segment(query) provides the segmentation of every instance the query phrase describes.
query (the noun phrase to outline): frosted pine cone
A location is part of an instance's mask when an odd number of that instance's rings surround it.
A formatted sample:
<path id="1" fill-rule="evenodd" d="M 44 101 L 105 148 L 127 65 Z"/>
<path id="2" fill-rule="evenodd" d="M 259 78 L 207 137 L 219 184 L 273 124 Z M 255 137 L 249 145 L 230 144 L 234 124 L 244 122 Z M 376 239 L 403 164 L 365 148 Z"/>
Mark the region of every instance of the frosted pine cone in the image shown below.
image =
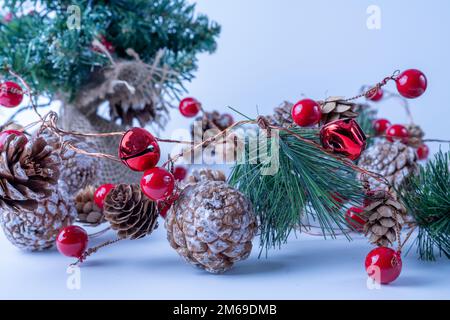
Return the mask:
<path id="1" fill-rule="evenodd" d="M 199 169 L 201 170 L 196 170 L 192 172 L 192 173 L 187 179 L 187 183 L 193 183 L 193 184 L 204 181 L 220 181 L 224 182 L 226 181 L 226 177 L 224 173 L 222 171 L 218 170 L 204 169 Z"/>
<path id="2" fill-rule="evenodd" d="M 414 148 L 417 148 L 423 144 L 423 139 L 425 135 L 424 131 L 422 130 L 420 126 L 413 124 L 407 126 L 407 129 L 409 134 L 408 145 Z"/>
<path id="3" fill-rule="evenodd" d="M 257 231 L 257 221 L 249 201 L 246 197 L 223 181 L 214 181 L 206 180 L 198 183 L 188 185 L 181 193 L 179 198 L 169 211 L 166 220 L 166 226 L 168 239 L 172 247 L 189 263 L 212 273 L 221 273 L 227 271 L 238 261 L 246 259 L 250 255 L 252 247 L 252 240 L 255 236 Z"/>
<path id="4" fill-rule="evenodd" d="M 324 101 L 321 105 L 321 110 L 322 114 L 321 123 L 325 124 L 341 119 L 355 118 L 359 115 L 354 110 L 355 104 L 351 102 L 344 101 L 345 97 L 330 97 Z"/>
<path id="5" fill-rule="evenodd" d="M 290 102 L 286 101 L 284 101 L 281 105 L 274 109 L 274 111 L 273 115 L 267 116 L 266 118 L 270 124 L 277 126 L 284 127 L 288 127 L 292 125 L 293 124 L 292 113 L 292 109 L 294 105 Z"/>
<path id="6" fill-rule="evenodd" d="M 85 188 L 80 190 L 75 196 L 74 202 L 77 210 L 78 216 L 78 222 L 94 225 L 100 224 L 104 222 L 104 216 L 102 210 L 98 208 L 94 201 L 94 194 L 96 190 L 94 186 L 88 186 Z"/>
<path id="7" fill-rule="evenodd" d="M 152 201 L 143 194 L 139 185 L 132 185 L 120 184 L 110 191 L 105 200 L 104 207 L 104 212 L 106 220 L 111 224 L 112 229 L 117 231 L 120 238 L 138 239 L 144 237 L 154 231 L 158 226 L 157 220 L 158 216 L 158 211 L 156 203 Z"/>
<path id="8" fill-rule="evenodd" d="M 361 214 L 367 221 L 364 227 L 365 236 L 369 236 L 369 241 L 373 244 L 387 247 L 392 245 L 396 240 L 398 235 L 397 232 L 400 232 L 406 216 L 406 209 L 398 200 L 385 196 L 385 197 L 374 202 L 366 207 L 364 212 Z"/>
<path id="9" fill-rule="evenodd" d="M 416 173 L 418 169 L 416 152 L 411 148 L 400 142 L 396 142 L 392 143 L 386 140 L 379 140 L 372 146 L 363 153 L 358 163 L 360 167 L 369 171 L 377 173 L 386 178 L 391 185 L 397 188 L 403 183 L 406 177 Z M 381 188 L 388 190 L 389 188 L 387 185 L 365 174 L 358 174 L 362 182 L 368 184 L 369 189 L 374 190 Z"/>

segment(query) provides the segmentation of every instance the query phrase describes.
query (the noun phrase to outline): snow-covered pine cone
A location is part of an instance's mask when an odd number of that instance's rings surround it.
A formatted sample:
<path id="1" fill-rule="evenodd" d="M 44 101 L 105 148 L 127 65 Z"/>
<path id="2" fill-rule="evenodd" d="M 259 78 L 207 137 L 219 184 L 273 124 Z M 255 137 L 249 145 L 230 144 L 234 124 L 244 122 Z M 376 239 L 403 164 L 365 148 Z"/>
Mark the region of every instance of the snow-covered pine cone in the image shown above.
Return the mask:
<path id="1" fill-rule="evenodd" d="M 409 135 L 408 141 L 408 145 L 414 148 L 417 148 L 423 144 L 423 139 L 425 135 L 425 133 L 419 125 L 413 124 L 411 124 L 407 126 L 407 128 Z"/>
<path id="2" fill-rule="evenodd" d="M 0 221 L 6 236 L 17 247 L 30 250 L 41 250 L 49 248 L 54 244 L 57 234 L 62 227 L 71 224 L 76 214 L 74 208 L 66 191 L 66 186 L 58 183 L 61 161 L 59 154 L 48 144 L 44 137 L 33 137 L 28 143 L 26 137 L 13 135 L 7 137 L 0 155 Z"/>
<path id="3" fill-rule="evenodd" d="M 252 241 L 257 232 L 257 221 L 250 202 L 243 194 L 232 188 L 225 181 L 201 180 L 197 183 L 189 184 L 182 190 L 178 199 L 169 211 L 166 220 L 166 226 L 169 243 L 187 262 L 211 273 L 221 273 L 231 269 L 235 262 L 246 259 L 250 255 L 252 247 Z"/>
<path id="4" fill-rule="evenodd" d="M 288 127 L 292 125 L 293 124 L 292 113 L 292 109 L 294 105 L 293 103 L 286 101 L 285 101 L 277 107 L 274 110 L 273 114 L 266 117 L 266 118 L 270 124 L 281 127 Z"/>
<path id="5" fill-rule="evenodd" d="M 220 181 L 224 182 L 226 181 L 226 177 L 224 173 L 222 171 L 203 168 L 203 169 L 193 171 L 191 174 L 186 180 L 187 183 L 194 184 L 203 181 Z"/>
<path id="6" fill-rule="evenodd" d="M 97 225 L 102 223 L 105 221 L 103 213 L 101 209 L 95 204 L 94 200 L 94 196 L 96 188 L 90 185 L 80 190 L 75 196 L 74 202 L 78 215 L 77 220 L 82 223 L 93 225 Z"/>
<path id="7" fill-rule="evenodd" d="M 367 149 L 362 155 L 359 160 L 358 165 L 362 168 L 369 171 L 377 173 L 386 178 L 389 183 L 396 188 L 402 185 L 406 177 L 416 173 L 418 169 L 416 153 L 414 149 L 400 142 L 396 142 L 392 143 L 384 139 L 380 139 L 372 146 Z M 387 185 L 366 174 L 359 174 L 359 178 L 363 183 L 367 184 L 370 190 L 383 189 L 387 190 L 390 188 Z"/>

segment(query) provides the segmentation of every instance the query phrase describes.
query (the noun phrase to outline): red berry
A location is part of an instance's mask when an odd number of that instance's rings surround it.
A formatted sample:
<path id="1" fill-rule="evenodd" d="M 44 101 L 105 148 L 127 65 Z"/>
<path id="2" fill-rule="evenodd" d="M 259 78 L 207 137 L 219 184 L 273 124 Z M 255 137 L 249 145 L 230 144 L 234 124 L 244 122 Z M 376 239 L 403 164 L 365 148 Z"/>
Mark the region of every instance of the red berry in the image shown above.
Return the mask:
<path id="1" fill-rule="evenodd" d="M 179 197 L 179 194 L 175 194 L 174 196 L 170 198 L 166 201 L 159 202 L 158 205 L 159 210 L 159 214 L 165 219 L 167 215 L 167 213 Z"/>
<path id="2" fill-rule="evenodd" d="M 0 151 L 2 151 L 5 143 L 8 137 L 9 136 L 11 135 L 20 136 L 24 138 L 23 146 L 24 145 L 28 142 L 28 140 L 24 133 L 20 131 L 14 130 L 5 130 L 0 133 Z"/>
<path id="3" fill-rule="evenodd" d="M 155 167 L 160 159 L 160 147 L 155 137 L 146 130 L 141 128 L 132 128 L 123 135 L 119 147 L 119 157 L 125 165 L 126 165 L 132 170 L 141 172 Z"/>
<path id="4" fill-rule="evenodd" d="M 99 37 L 100 42 L 106 49 L 109 53 L 113 53 L 115 52 L 115 48 L 112 43 L 108 41 L 104 35 L 100 35 Z M 93 50 L 100 53 L 103 53 L 103 51 L 98 47 L 99 46 L 94 44 L 92 47 Z"/>
<path id="5" fill-rule="evenodd" d="M 374 121 L 373 126 L 374 130 L 375 130 L 377 135 L 383 135 L 385 134 L 387 129 L 391 126 L 391 123 L 386 119 L 378 119 Z"/>
<path id="6" fill-rule="evenodd" d="M 345 218 L 347 222 L 355 231 L 362 232 L 364 226 L 366 222 L 362 217 L 361 214 L 364 210 L 361 208 L 356 207 L 352 207 L 348 209 L 346 213 Z"/>
<path id="7" fill-rule="evenodd" d="M 397 252 L 392 249 L 384 247 L 380 247 L 371 251 L 367 256 L 365 262 L 366 271 L 370 278 L 381 284 L 388 284 L 392 282 L 398 278 L 401 272 L 402 268 L 402 263 L 401 254 Z"/>
<path id="8" fill-rule="evenodd" d="M 173 175 L 169 172 L 163 168 L 157 167 L 148 170 L 145 172 L 141 180 L 141 188 L 145 195 L 149 198 L 154 201 L 164 200 L 171 196 L 173 192 L 175 185 L 175 179 Z"/>
<path id="9" fill-rule="evenodd" d="M 186 168 L 182 166 L 176 166 L 173 173 L 175 180 L 179 181 L 183 181 L 186 177 L 188 172 Z"/>
<path id="10" fill-rule="evenodd" d="M 189 118 L 194 117 L 200 112 L 201 108 L 201 103 L 197 100 L 194 98 L 189 97 L 182 100 L 179 105 L 179 109 L 182 115 Z"/>
<path id="11" fill-rule="evenodd" d="M 403 143 L 407 144 L 409 139 L 409 133 L 407 129 L 402 125 L 397 124 L 389 127 L 386 131 L 386 138 L 391 142 L 397 141 L 401 141 Z"/>
<path id="12" fill-rule="evenodd" d="M 420 97 L 427 89 L 427 79 L 425 75 L 421 71 L 414 69 L 409 69 L 400 74 L 396 80 L 397 88 L 400 94 L 406 98 L 412 99 Z"/>
<path id="13" fill-rule="evenodd" d="M 94 194 L 94 201 L 97 206 L 101 209 L 103 209 L 105 199 L 111 190 L 114 189 L 115 185 L 113 184 L 105 184 L 96 189 L 96 190 Z"/>
<path id="14" fill-rule="evenodd" d="M 320 120 L 322 115 L 319 104 L 315 101 L 310 99 L 304 99 L 295 104 L 292 110 L 292 117 L 295 123 L 301 127 L 305 127 L 317 124 Z"/>
<path id="15" fill-rule="evenodd" d="M 0 105 L 1 105 L 8 108 L 12 108 L 16 107 L 21 104 L 21 103 L 23 99 L 23 91 L 22 89 L 17 83 L 8 81 L 3 83 L 0 86 Z"/>
<path id="16" fill-rule="evenodd" d="M 419 146 L 417 150 L 417 155 L 419 160 L 426 160 L 428 158 L 429 154 L 429 147 L 425 144 L 423 144 Z"/>
<path id="17" fill-rule="evenodd" d="M 368 99 L 374 102 L 378 102 L 379 101 L 383 98 L 384 92 L 381 88 L 377 88 L 377 89 L 371 96 L 367 96 L 367 100 Z"/>
<path id="18" fill-rule="evenodd" d="M 88 243 L 88 235 L 86 231 L 82 228 L 78 226 L 69 226 L 62 229 L 59 233 L 56 240 L 56 245 L 59 252 L 64 255 L 70 257 L 80 258 L 86 250 Z"/>

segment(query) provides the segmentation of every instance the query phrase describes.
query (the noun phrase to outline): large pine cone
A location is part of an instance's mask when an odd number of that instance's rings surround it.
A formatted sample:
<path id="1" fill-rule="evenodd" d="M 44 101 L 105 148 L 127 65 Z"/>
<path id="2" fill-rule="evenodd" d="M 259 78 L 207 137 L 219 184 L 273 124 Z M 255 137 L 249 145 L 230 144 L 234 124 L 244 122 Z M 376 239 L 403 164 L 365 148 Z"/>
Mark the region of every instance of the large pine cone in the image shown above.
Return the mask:
<path id="1" fill-rule="evenodd" d="M 171 246 L 189 263 L 212 273 L 221 273 L 230 269 L 235 262 L 246 259 L 250 255 L 252 247 L 252 240 L 255 236 L 257 231 L 257 221 L 248 199 L 238 191 L 230 187 L 226 182 L 205 180 L 195 184 L 189 184 L 181 193 L 179 198 L 169 211 L 166 220 L 167 235 Z"/>
<path id="2" fill-rule="evenodd" d="M 369 236 L 369 241 L 373 244 L 387 247 L 392 245 L 396 240 L 398 235 L 397 232 L 400 232 L 406 216 L 406 208 L 397 200 L 386 196 L 380 200 L 376 200 L 365 208 L 364 212 L 361 214 L 367 221 L 364 227 L 365 236 Z"/>
<path id="3" fill-rule="evenodd" d="M 92 186 L 88 186 L 79 191 L 75 196 L 74 202 L 77 210 L 78 215 L 77 220 L 82 223 L 93 225 L 98 225 L 104 222 L 104 216 L 102 210 L 98 208 L 94 201 L 94 196 L 96 188 Z"/>
<path id="4" fill-rule="evenodd" d="M 418 169 L 416 152 L 411 148 L 400 142 L 396 142 L 392 143 L 386 140 L 381 140 L 381 139 L 363 153 L 358 163 L 360 167 L 369 171 L 377 173 L 385 177 L 390 184 L 397 188 L 402 185 L 406 177 L 416 173 Z M 374 190 L 382 188 L 388 190 L 389 186 L 365 174 L 359 174 L 359 177 L 363 183 L 368 184 L 369 189 Z"/>
<path id="5" fill-rule="evenodd" d="M 117 231 L 119 238 L 129 238 L 132 240 L 142 238 L 154 231 L 158 226 L 157 220 L 159 215 L 156 203 L 147 198 L 143 193 L 139 185 L 134 185 L 120 184 L 110 191 L 105 200 L 104 205 L 104 213 L 106 220 L 110 222 L 112 229 Z"/>
<path id="6" fill-rule="evenodd" d="M 274 113 L 273 114 L 266 117 L 266 118 L 271 125 L 282 127 L 289 127 L 293 124 L 292 113 L 292 109 L 294 105 L 293 103 L 286 101 L 284 101 L 281 105 L 274 109 Z"/>
<path id="7" fill-rule="evenodd" d="M 358 113 L 354 111 L 355 105 L 353 102 L 344 101 L 345 97 L 330 97 L 324 101 L 321 105 L 321 110 L 322 114 L 321 123 L 325 124 L 341 119 L 356 118 L 358 115 Z"/>
<path id="8" fill-rule="evenodd" d="M 50 196 L 43 200 L 17 208 L 11 207 L 2 209 L 0 216 L 0 220 L 5 234 L 11 243 L 21 249 L 36 251 L 48 249 L 54 245 L 58 234 L 61 229 L 72 224 L 76 216 L 76 211 L 66 191 L 66 187 L 61 185 L 59 189 L 53 192 Z"/>
<path id="9" fill-rule="evenodd" d="M 423 144 L 423 139 L 425 135 L 425 134 L 421 127 L 417 125 L 413 124 L 407 126 L 407 129 L 409 134 L 408 145 L 414 148 L 417 148 Z"/>

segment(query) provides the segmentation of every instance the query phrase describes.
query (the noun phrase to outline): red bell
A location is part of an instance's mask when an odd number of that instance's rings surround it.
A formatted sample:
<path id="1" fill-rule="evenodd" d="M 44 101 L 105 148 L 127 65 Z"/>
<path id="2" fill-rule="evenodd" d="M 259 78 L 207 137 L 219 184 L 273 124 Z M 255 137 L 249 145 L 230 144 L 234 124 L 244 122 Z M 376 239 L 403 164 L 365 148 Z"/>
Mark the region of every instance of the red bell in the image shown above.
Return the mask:
<path id="1" fill-rule="evenodd" d="M 160 158 L 160 149 L 156 138 L 146 130 L 141 128 L 132 128 L 123 135 L 119 148 L 119 156 L 123 163 L 129 167 L 132 171 L 144 171 L 155 167 Z"/>
<path id="2" fill-rule="evenodd" d="M 366 147 L 366 137 L 363 131 L 355 120 L 351 119 L 346 119 L 344 120 L 338 120 L 325 125 L 320 132 L 320 138 L 322 145 L 325 149 L 345 156 L 352 160 L 358 159 Z"/>

